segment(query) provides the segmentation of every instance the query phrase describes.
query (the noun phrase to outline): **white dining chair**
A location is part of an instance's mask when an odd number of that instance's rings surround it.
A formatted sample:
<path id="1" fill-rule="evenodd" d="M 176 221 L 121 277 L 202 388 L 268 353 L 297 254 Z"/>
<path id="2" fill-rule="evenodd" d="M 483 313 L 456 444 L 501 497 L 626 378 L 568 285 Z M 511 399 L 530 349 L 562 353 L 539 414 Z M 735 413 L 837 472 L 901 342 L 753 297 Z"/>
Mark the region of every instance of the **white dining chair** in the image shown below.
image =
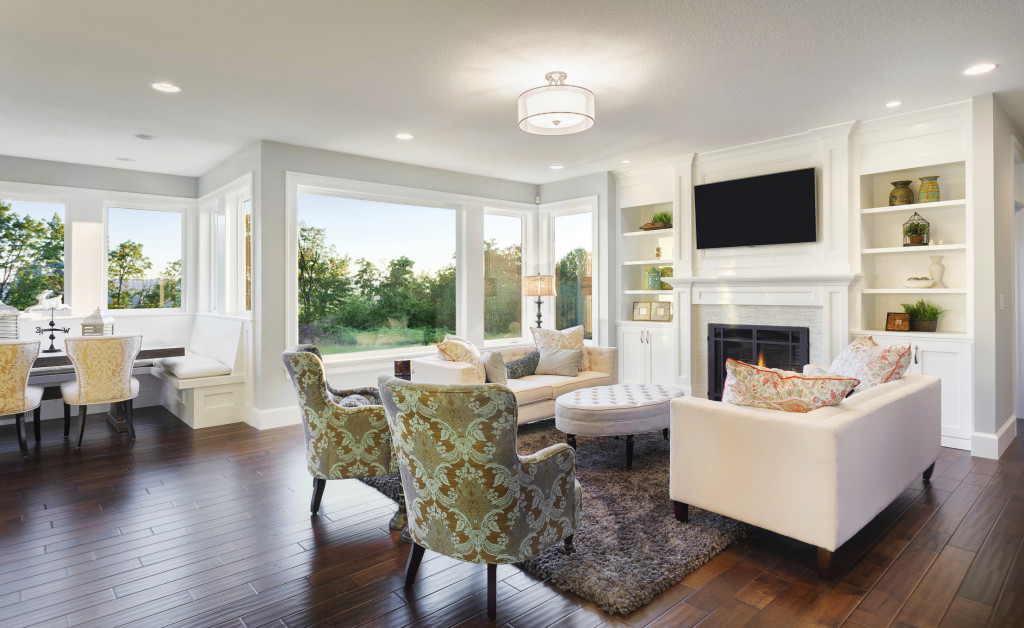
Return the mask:
<path id="1" fill-rule="evenodd" d="M 76 380 L 61 384 L 61 393 L 65 404 L 79 406 L 79 432 L 76 448 L 80 448 L 84 434 L 87 406 L 99 404 L 122 404 L 129 438 L 134 440 L 136 436 L 133 421 L 133 400 L 139 393 L 139 381 L 132 376 L 133 365 L 142 343 L 142 335 L 122 335 L 99 337 L 77 337 L 65 339 L 65 350 L 75 369 Z"/>
<path id="2" fill-rule="evenodd" d="M 22 456 L 27 458 L 29 454 L 26 439 L 24 422 L 32 411 L 40 407 L 43 389 L 37 386 L 27 386 L 30 370 L 40 351 L 40 342 L 35 340 L 0 340 L 0 416 L 15 416 L 17 433 Z"/>

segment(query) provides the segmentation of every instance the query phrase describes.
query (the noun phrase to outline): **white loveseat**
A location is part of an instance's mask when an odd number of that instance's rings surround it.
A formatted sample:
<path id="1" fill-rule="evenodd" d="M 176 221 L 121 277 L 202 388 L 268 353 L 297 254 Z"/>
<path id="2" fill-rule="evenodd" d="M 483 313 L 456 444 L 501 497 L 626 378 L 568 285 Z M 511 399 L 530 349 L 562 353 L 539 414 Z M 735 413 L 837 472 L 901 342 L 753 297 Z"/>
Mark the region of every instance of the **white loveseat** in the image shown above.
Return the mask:
<path id="1" fill-rule="evenodd" d="M 556 397 L 580 388 L 618 384 L 616 347 L 586 347 L 590 362 L 591 370 L 581 372 L 574 378 L 551 375 L 533 375 L 518 379 L 509 379 L 506 384 L 514 393 L 519 407 L 518 420 L 520 424 L 553 417 Z M 475 371 L 469 364 L 447 361 L 433 356 L 411 360 L 412 380 L 416 382 L 447 384 L 462 384 L 477 383 Z M 500 352 L 505 363 L 520 358 L 533 349 L 531 346 L 504 349 Z"/>
<path id="2" fill-rule="evenodd" d="M 671 401 L 671 443 L 670 498 L 675 502 L 677 519 L 686 520 L 689 504 L 818 546 L 818 573 L 826 580 L 830 575 L 832 553 L 882 511 L 923 471 L 927 481 L 940 450 L 940 378 L 906 374 L 902 379 L 854 394 L 837 406 L 821 408 L 807 413 L 793 413 L 734 405 L 688 397 Z"/>

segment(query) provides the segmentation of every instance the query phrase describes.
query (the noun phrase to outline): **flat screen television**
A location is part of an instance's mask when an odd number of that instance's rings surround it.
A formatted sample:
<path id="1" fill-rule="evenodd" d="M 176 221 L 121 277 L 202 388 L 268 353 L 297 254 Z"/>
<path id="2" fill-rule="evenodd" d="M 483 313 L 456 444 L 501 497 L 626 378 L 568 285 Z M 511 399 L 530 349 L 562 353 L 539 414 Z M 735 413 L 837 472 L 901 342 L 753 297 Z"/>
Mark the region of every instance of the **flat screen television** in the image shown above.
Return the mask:
<path id="1" fill-rule="evenodd" d="M 816 242 L 816 196 L 814 168 L 798 170 L 694 186 L 694 196 L 696 231 L 696 247 L 700 249 L 809 242 Z"/>

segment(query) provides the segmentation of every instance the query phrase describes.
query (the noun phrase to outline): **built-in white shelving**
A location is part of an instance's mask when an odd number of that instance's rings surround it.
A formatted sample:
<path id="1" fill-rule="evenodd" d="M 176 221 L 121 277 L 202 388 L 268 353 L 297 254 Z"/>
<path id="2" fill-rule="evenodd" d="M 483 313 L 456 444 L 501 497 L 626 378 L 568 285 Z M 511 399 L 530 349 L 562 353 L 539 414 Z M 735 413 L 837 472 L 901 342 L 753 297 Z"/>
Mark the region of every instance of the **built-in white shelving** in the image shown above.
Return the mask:
<path id="1" fill-rule="evenodd" d="M 918 212 L 937 209 L 961 207 L 966 205 L 966 199 L 956 199 L 943 201 L 892 206 L 881 206 L 862 209 L 862 214 L 879 214 L 899 212 Z"/>
<path id="2" fill-rule="evenodd" d="M 901 332 L 893 331 L 887 331 L 880 329 L 869 329 L 867 330 L 851 330 L 851 336 L 859 336 L 883 334 L 887 336 L 901 337 L 911 340 L 917 339 L 950 340 L 961 340 L 967 337 L 966 332 L 919 332 L 905 331 Z"/>
<path id="3" fill-rule="evenodd" d="M 666 229 L 659 229 L 643 230 L 626 232 L 622 234 L 625 237 L 632 237 L 643 236 L 660 235 L 665 236 L 666 234 L 670 236 L 671 234 L 671 227 Z"/>
<path id="4" fill-rule="evenodd" d="M 930 253 L 938 251 L 966 250 L 966 244 L 942 244 L 942 245 L 895 247 L 888 247 L 865 249 L 862 250 L 862 254 L 868 255 L 875 254 L 904 253 Z"/>
<path id="5" fill-rule="evenodd" d="M 670 265 L 672 260 L 656 259 L 651 259 L 649 260 L 638 260 L 624 261 L 622 265 L 631 266 L 649 266 Z"/>
<path id="6" fill-rule="evenodd" d="M 967 294 L 967 289 L 947 288 L 926 288 L 920 289 L 907 288 L 883 289 L 870 289 L 866 288 L 862 290 L 862 294 Z"/>
<path id="7" fill-rule="evenodd" d="M 672 294 L 671 290 L 659 290 L 637 289 L 628 289 L 623 291 L 624 294 L 631 295 L 662 295 L 669 296 Z"/>

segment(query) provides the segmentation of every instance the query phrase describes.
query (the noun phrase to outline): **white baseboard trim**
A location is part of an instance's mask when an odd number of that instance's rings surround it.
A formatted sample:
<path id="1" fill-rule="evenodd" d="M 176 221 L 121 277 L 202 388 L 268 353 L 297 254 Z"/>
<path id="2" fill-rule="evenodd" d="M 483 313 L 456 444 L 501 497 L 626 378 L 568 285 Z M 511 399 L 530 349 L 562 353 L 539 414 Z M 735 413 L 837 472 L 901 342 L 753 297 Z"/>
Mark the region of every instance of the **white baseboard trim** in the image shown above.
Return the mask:
<path id="1" fill-rule="evenodd" d="M 942 435 L 940 445 L 944 447 L 971 451 L 971 440 L 967 438 L 962 438 L 943 436 Z"/>
<path id="2" fill-rule="evenodd" d="M 261 430 L 301 424 L 301 417 L 299 412 L 298 405 L 269 409 L 265 410 L 255 409 L 250 413 L 254 422 L 253 426 Z"/>
<path id="3" fill-rule="evenodd" d="M 998 430 L 995 434 L 973 432 L 971 442 L 971 448 L 972 456 L 997 460 L 1012 442 L 1016 435 L 1016 415 L 1011 415 Z"/>

